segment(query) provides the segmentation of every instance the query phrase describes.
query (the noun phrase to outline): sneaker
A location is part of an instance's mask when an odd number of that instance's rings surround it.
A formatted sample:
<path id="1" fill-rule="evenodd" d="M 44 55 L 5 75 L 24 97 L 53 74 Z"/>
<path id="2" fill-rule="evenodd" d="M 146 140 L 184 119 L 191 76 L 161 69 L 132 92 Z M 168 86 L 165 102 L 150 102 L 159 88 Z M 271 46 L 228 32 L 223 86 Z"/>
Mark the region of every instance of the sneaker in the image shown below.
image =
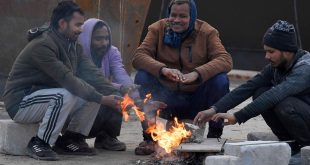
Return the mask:
<path id="1" fill-rule="evenodd" d="M 157 144 L 153 141 L 145 141 L 141 142 L 138 146 L 138 147 L 135 148 L 135 154 L 138 155 L 149 155 L 155 152 L 155 144 Z"/>
<path id="2" fill-rule="evenodd" d="M 26 150 L 26 154 L 31 157 L 38 160 L 45 160 L 54 161 L 59 160 L 58 155 L 52 150 L 51 146 L 39 138 L 37 137 L 32 137 L 27 146 Z"/>
<path id="3" fill-rule="evenodd" d="M 70 139 L 60 136 L 57 140 L 53 149 L 55 151 L 59 154 L 66 155 L 78 155 L 91 156 L 96 155 L 96 151 L 88 146 L 85 139 Z"/>
<path id="4" fill-rule="evenodd" d="M 94 147 L 98 149 L 104 149 L 114 151 L 125 151 L 126 149 L 126 144 L 120 141 L 115 137 L 112 137 L 106 134 L 104 135 L 100 135 L 96 137 Z"/>

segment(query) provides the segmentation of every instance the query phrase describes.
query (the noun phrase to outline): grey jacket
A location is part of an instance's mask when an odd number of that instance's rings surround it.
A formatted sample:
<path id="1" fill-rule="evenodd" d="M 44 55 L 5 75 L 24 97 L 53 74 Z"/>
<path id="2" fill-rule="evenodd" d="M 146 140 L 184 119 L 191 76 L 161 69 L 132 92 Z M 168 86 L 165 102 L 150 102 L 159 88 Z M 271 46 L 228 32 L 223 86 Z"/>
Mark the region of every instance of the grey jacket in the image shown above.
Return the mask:
<path id="1" fill-rule="evenodd" d="M 295 55 L 294 61 L 289 68 L 285 70 L 281 70 L 274 68 L 269 65 L 265 66 L 263 70 L 249 81 L 235 89 L 231 92 L 218 101 L 214 106 L 217 113 L 221 113 L 226 112 L 239 104 L 253 95 L 256 90 L 261 87 L 271 87 L 270 89 L 262 94 L 252 102 L 239 111 L 234 114 L 239 124 L 245 122 L 249 119 L 256 116 L 269 109 L 273 107 L 286 98 L 290 96 L 297 97 L 310 104 L 310 53 L 303 50 L 299 50 Z"/>
<path id="2" fill-rule="evenodd" d="M 82 54 L 82 49 L 80 45 L 76 44 L 76 42 L 70 42 L 62 35 L 55 30 L 50 29 L 50 30 L 46 32 L 29 42 L 26 46 L 20 53 L 14 63 L 5 87 L 4 98 L 5 107 L 12 119 L 19 109 L 19 104 L 24 96 L 31 94 L 31 93 L 40 89 L 53 88 L 65 88 L 71 93 L 88 101 L 100 103 L 102 95 L 119 94 L 118 90 L 111 85 L 103 76 L 102 74 L 92 62 Z"/>

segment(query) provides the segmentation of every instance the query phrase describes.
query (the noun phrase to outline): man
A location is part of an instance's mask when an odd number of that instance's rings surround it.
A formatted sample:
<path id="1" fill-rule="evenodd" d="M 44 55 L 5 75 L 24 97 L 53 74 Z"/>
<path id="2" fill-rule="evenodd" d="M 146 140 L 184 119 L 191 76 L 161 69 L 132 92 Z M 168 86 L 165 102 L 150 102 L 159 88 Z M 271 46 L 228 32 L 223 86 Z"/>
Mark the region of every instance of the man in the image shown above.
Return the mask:
<path id="1" fill-rule="evenodd" d="M 11 118 L 18 123 L 40 123 L 39 129 L 37 135 L 30 140 L 27 147 L 27 154 L 31 157 L 42 160 L 58 160 L 57 154 L 52 150 L 51 145 L 58 153 L 78 155 L 91 155 L 95 154 L 94 150 L 89 148 L 84 139 L 89 133 L 91 129 L 99 109 L 100 105 L 108 106 L 116 110 L 120 99 L 118 90 L 113 87 L 103 76 L 90 60 L 82 56 L 82 47 L 76 43 L 78 36 L 81 32 L 81 26 L 84 21 L 84 14 L 78 5 L 71 1 L 61 1 L 53 11 L 51 18 L 50 27 L 46 32 L 33 38 L 20 53 L 15 61 L 6 84 L 4 95 L 4 102 L 7 110 Z M 65 130 L 61 136 L 60 131 Z M 31 33 L 35 33 L 39 31 L 31 31 Z"/>
<path id="2" fill-rule="evenodd" d="M 261 72 L 244 84 L 234 90 L 215 103 L 213 107 L 207 110 L 200 112 L 195 118 L 194 123 L 199 125 L 212 120 L 227 119 L 227 124 L 245 123 L 249 119 L 258 115 L 262 116 L 275 135 L 282 141 L 289 140 L 295 140 L 296 142 L 290 145 L 292 149 L 292 154 L 297 153 L 301 147 L 310 145 L 310 69 L 310 56 L 309 52 L 302 50 L 298 50 L 294 26 L 288 22 L 279 20 L 267 30 L 263 39 L 264 49 L 266 53 L 265 58 L 271 63 L 265 67 Z M 225 113 L 236 106 L 253 95 L 253 102 L 233 114 Z"/>
<path id="3" fill-rule="evenodd" d="M 198 112 L 210 107 L 220 98 L 229 92 L 229 83 L 226 73 L 232 69 L 232 59 L 225 49 L 220 40 L 218 31 L 206 22 L 196 19 L 197 12 L 194 0 L 172 0 L 168 8 L 168 18 L 160 20 L 149 26 L 147 35 L 142 43 L 136 50 L 133 60 L 133 65 L 138 71 L 135 80 L 136 84 L 141 85 L 140 92 L 141 97 L 150 92 L 155 100 L 163 101 L 169 106 L 161 112 L 161 117 L 170 120 L 174 117 L 184 120 L 186 119 L 193 120 Z M 144 132 L 144 140 L 135 150 L 137 155 L 146 155 L 154 152 L 154 144 L 150 136 Z M 222 121 L 209 123 L 209 132 L 207 136 L 215 138 L 222 136 L 223 125 Z M 147 122 L 143 124 L 144 131 L 148 127 Z"/>
<path id="4" fill-rule="evenodd" d="M 132 80 L 125 70 L 120 53 L 116 47 L 111 44 L 112 38 L 110 28 L 107 23 L 98 19 L 92 18 L 85 21 L 82 27 L 83 31 L 79 37 L 79 41 L 82 45 L 84 54 L 88 58 L 92 59 L 93 63 L 99 68 L 105 77 L 112 81 L 113 86 L 120 90 L 124 94 L 129 92 L 129 96 L 133 99 L 140 99 L 139 94 Z M 96 137 L 95 144 L 95 148 L 111 150 L 117 151 L 121 151 L 126 150 L 126 145 L 122 142 L 119 141 L 116 137 L 120 135 L 121 126 L 122 122 L 122 118 L 121 114 L 112 109 L 108 108 L 105 106 L 101 106 L 101 107 L 90 134 L 89 137 Z"/>

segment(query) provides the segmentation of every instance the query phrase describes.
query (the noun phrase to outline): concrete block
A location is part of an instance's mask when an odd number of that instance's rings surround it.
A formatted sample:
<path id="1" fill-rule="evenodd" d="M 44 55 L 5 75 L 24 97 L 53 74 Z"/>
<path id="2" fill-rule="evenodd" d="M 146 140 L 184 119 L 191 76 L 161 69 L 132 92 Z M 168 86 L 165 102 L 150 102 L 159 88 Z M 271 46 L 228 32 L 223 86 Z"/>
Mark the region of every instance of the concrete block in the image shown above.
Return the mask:
<path id="1" fill-rule="evenodd" d="M 0 120 L 0 153 L 15 155 L 25 155 L 25 149 L 30 139 L 37 134 L 37 129 L 38 131 L 39 124 L 21 124 L 17 123 L 12 120 Z"/>
<path id="2" fill-rule="evenodd" d="M 247 136 L 247 140 L 250 141 L 256 141 L 260 140 L 265 141 L 279 141 L 278 137 L 271 132 L 250 132 Z"/>
<path id="3" fill-rule="evenodd" d="M 301 148 L 301 157 L 302 165 L 310 165 L 310 146 L 306 146 L 306 147 Z"/>
<path id="4" fill-rule="evenodd" d="M 206 157 L 205 161 L 205 165 L 239 165 L 238 160 L 239 162 L 239 158 L 234 156 L 224 155 L 220 156 L 210 156 Z"/>
<path id="5" fill-rule="evenodd" d="M 224 154 L 239 157 L 239 164 L 242 165 L 273 165 L 277 164 L 286 165 L 288 164 L 291 156 L 291 150 L 288 144 L 286 143 L 281 142 L 265 141 L 245 141 L 247 142 L 233 143 L 226 143 L 224 147 Z"/>

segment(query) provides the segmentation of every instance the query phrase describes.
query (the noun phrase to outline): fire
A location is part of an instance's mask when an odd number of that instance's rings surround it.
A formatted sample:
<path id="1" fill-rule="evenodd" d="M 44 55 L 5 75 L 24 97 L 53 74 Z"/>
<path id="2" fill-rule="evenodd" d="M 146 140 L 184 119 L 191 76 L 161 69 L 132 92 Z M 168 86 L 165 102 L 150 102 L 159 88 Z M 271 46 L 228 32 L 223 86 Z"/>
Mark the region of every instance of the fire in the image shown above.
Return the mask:
<path id="1" fill-rule="evenodd" d="M 127 93 L 124 97 L 123 102 L 122 100 L 120 104 L 124 120 L 128 122 L 129 116 L 127 109 L 129 108 L 133 110 L 134 110 L 135 114 L 136 114 L 140 121 L 144 121 L 145 120 L 144 113 L 145 112 L 140 111 L 138 107 L 134 104 L 134 102 L 128 95 Z"/>
<path id="2" fill-rule="evenodd" d="M 149 127 L 146 132 L 151 134 L 152 137 L 154 141 L 157 141 L 158 145 L 163 148 L 164 148 L 167 153 L 172 153 L 170 152 L 178 146 L 179 146 L 183 139 L 187 138 L 191 136 L 191 132 L 186 130 L 185 127 L 184 123 L 179 123 L 177 118 L 174 118 L 174 126 L 172 126 L 172 128 L 167 131 L 166 132 L 165 126 L 161 123 L 156 123 L 156 124 Z"/>

